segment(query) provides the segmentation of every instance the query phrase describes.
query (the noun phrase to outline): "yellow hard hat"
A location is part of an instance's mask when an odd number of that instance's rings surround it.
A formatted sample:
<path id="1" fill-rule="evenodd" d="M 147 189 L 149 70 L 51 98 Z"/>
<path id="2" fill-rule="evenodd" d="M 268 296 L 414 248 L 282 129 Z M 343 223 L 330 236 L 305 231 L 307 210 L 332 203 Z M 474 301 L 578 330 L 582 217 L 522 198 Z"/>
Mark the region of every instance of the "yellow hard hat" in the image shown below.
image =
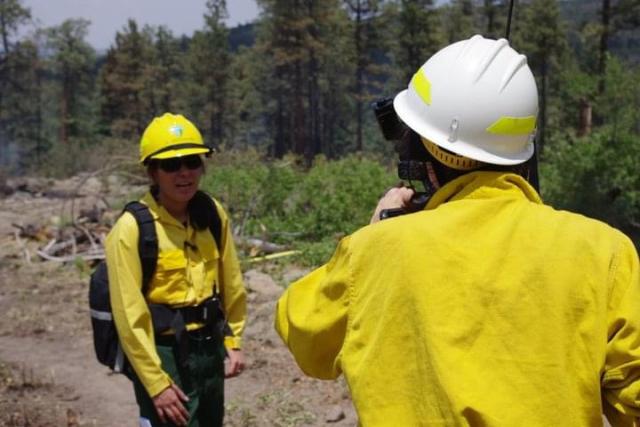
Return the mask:
<path id="1" fill-rule="evenodd" d="M 193 123 L 180 114 L 176 115 L 166 112 L 163 116 L 154 118 L 144 131 L 140 141 L 140 162 L 144 163 L 151 159 L 164 159 L 185 156 L 195 154 L 207 154 L 211 152 L 211 148 L 205 145 L 201 134 Z"/>

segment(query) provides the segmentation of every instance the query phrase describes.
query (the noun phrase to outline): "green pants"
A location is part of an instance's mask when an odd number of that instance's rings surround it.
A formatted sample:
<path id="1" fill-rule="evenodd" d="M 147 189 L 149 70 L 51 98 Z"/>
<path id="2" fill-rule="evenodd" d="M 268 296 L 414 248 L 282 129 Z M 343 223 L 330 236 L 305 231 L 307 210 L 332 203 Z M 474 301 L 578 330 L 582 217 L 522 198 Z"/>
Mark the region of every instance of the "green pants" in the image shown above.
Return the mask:
<path id="1" fill-rule="evenodd" d="M 166 338 L 162 337 L 156 340 L 156 348 L 162 364 L 162 368 L 184 392 L 189 397 L 189 401 L 184 403 L 190 415 L 188 427 L 199 427 L 222 426 L 224 411 L 224 364 L 225 350 L 223 344 L 213 339 L 201 339 L 189 338 L 189 353 L 186 363 L 181 366 L 178 361 L 178 346 L 172 337 Z M 152 426 L 171 427 L 173 423 L 161 423 L 158 417 L 152 401 L 139 379 L 134 378 L 134 388 L 137 402 L 140 409 L 140 417 L 148 419 Z"/>

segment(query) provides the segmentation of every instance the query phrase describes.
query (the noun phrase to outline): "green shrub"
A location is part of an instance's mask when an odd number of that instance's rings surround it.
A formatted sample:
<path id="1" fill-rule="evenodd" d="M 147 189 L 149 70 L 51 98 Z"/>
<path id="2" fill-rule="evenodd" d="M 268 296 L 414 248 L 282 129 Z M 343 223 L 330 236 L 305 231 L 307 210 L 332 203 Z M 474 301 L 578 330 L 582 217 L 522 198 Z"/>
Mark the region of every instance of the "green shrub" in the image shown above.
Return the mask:
<path id="1" fill-rule="evenodd" d="M 366 158 L 360 158 L 354 155 L 335 161 L 328 161 L 320 156 L 289 198 L 290 211 L 287 222 L 290 229 L 306 233 L 308 237 L 314 240 L 332 238 L 337 234 L 350 233 L 367 224 L 378 199 L 386 188 L 390 187 L 397 179 L 377 162 Z"/>
<path id="2" fill-rule="evenodd" d="M 563 141 L 554 141 L 552 149 L 546 151 L 544 161 L 541 165 L 542 188 L 545 201 L 556 207 L 581 213 L 604 221 L 627 232 L 635 241 L 637 246 L 640 242 L 640 236 L 637 225 L 640 220 L 640 176 L 637 172 L 637 166 L 640 162 L 640 148 L 636 136 L 610 128 L 604 128 L 588 137 L 580 138 L 567 138 Z"/>
<path id="3" fill-rule="evenodd" d="M 203 188 L 215 195 L 228 209 L 239 234 L 261 238 L 302 250 L 302 254 L 297 260 L 307 265 L 316 265 L 327 260 L 339 238 L 367 224 L 378 199 L 385 190 L 398 180 L 395 175 L 378 161 L 353 155 L 332 162 L 318 156 L 309 171 L 304 171 L 294 157 L 287 157 L 281 160 L 264 160 L 259 153 L 250 150 L 245 152 L 226 152 L 217 154 L 210 163 L 202 184 Z"/>

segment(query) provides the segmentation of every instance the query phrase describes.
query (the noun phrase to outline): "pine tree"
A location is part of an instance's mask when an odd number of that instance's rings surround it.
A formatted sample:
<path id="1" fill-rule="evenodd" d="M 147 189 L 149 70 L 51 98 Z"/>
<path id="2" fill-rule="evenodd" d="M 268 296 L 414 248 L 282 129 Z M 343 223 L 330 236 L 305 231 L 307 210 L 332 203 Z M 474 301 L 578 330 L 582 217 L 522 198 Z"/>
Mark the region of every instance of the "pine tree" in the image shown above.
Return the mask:
<path id="1" fill-rule="evenodd" d="M 270 153 L 278 158 L 290 151 L 303 156 L 309 164 L 316 154 L 331 151 L 332 140 L 326 140 L 325 135 L 333 133 L 327 127 L 338 126 L 338 122 L 331 125 L 326 117 L 333 114 L 330 109 L 339 109 L 334 103 L 339 97 L 334 91 L 339 88 L 334 84 L 346 81 L 344 75 L 337 74 L 344 64 L 330 59 L 331 55 L 340 55 L 344 46 L 341 39 L 343 35 L 341 22 L 346 22 L 346 16 L 336 0 L 263 0 L 259 2 L 263 10 L 263 18 L 257 41 L 257 51 L 267 66 L 263 68 L 262 85 L 259 89 L 264 103 L 266 120 L 273 124 L 271 128 L 272 142 Z"/>
<path id="2" fill-rule="evenodd" d="M 446 33 L 446 39 L 449 44 L 469 38 L 477 32 L 474 26 L 475 19 L 474 14 L 474 6 L 472 0 L 453 0 L 448 4 L 442 6 L 442 25 Z"/>
<path id="3" fill-rule="evenodd" d="M 434 5 L 433 0 L 401 0 L 398 15 L 398 33 L 396 49 L 396 62 L 401 82 L 405 85 L 409 82 L 415 72 L 423 65 L 426 60 L 441 48 L 444 43 L 444 37 L 440 28 L 438 12 Z"/>
<path id="4" fill-rule="evenodd" d="M 567 51 L 568 47 L 565 27 L 561 18 L 559 6 L 556 0 L 531 0 L 529 4 L 519 5 L 520 9 L 517 20 L 512 27 L 512 44 L 520 51 L 527 55 L 528 63 L 537 77 L 540 94 L 540 109 L 538 117 L 538 130 L 537 134 L 538 150 L 542 153 L 547 136 L 548 108 L 550 96 L 549 91 L 550 86 L 556 82 L 560 73 L 559 65 Z"/>
<path id="5" fill-rule="evenodd" d="M 269 125 L 263 118 L 265 107 L 259 94 L 259 88 L 265 87 L 261 77 L 264 73 L 260 69 L 265 66 L 259 60 L 255 49 L 242 47 L 233 55 L 230 71 L 230 77 L 228 89 L 227 109 L 225 113 L 226 121 L 232 123 L 227 129 L 228 140 L 232 142 L 234 147 L 248 148 L 252 147 L 256 148 L 262 145 L 267 146 L 269 139 Z"/>
<path id="6" fill-rule="evenodd" d="M 355 79 L 353 93 L 356 106 L 355 116 L 356 126 L 356 151 L 363 151 L 364 112 L 367 101 L 371 101 L 371 91 L 383 77 L 384 67 L 377 63 L 381 61 L 380 54 L 384 49 L 386 41 L 382 37 L 379 29 L 381 10 L 379 0 L 343 0 L 351 17 L 353 31 L 354 62 L 355 70 Z"/>
<path id="7" fill-rule="evenodd" d="M 16 35 L 19 28 L 30 19 L 31 15 L 30 9 L 26 8 L 21 4 L 21 0 L 0 0 L 0 34 L 1 40 L 0 65 L 4 64 L 8 55 L 10 54 L 14 43 L 13 38 Z"/>
<path id="8" fill-rule="evenodd" d="M 354 78 L 356 65 L 355 61 L 352 36 L 353 28 L 346 13 L 339 9 L 334 9 L 333 13 L 323 26 L 325 48 L 322 55 L 322 71 L 320 81 L 321 100 L 319 105 L 321 126 L 320 139 L 320 147 L 316 147 L 315 154 L 321 154 L 334 158 L 354 149 L 364 149 L 364 144 L 367 140 L 365 132 L 367 120 L 366 110 L 363 109 L 361 119 L 358 119 L 357 104 L 366 105 L 372 89 L 378 83 L 372 79 L 383 74 L 378 68 L 384 66 L 369 62 L 369 55 L 375 55 L 374 49 L 370 46 L 377 37 L 377 29 L 372 27 L 375 23 L 368 24 L 363 45 L 364 85 L 361 99 L 354 95 Z M 362 147 L 358 146 L 358 120 L 362 121 Z M 383 45 L 378 46 L 382 51 Z M 356 129 L 354 136 L 354 124 Z"/>
<path id="9" fill-rule="evenodd" d="M 17 108 L 17 104 L 23 104 L 24 98 L 29 95 L 28 85 L 26 85 L 24 79 L 33 74 L 29 67 L 35 65 L 37 61 L 33 60 L 32 54 L 34 53 L 33 45 L 28 43 L 24 44 L 16 42 L 18 31 L 30 18 L 30 10 L 22 5 L 21 0 L 0 0 L 0 135 L 0 164 L 10 164 L 13 150 L 20 145 L 16 138 L 21 129 L 25 129 L 25 124 L 16 113 L 22 108 Z"/>
<path id="10" fill-rule="evenodd" d="M 153 117 L 162 115 L 166 112 L 172 112 L 180 110 L 185 102 L 186 97 L 180 90 L 180 83 L 186 73 L 183 63 L 185 54 L 180 50 L 180 42 L 165 25 L 157 28 L 146 27 L 145 31 L 153 44 L 150 63 L 145 68 L 145 74 L 143 96 L 147 107 Z"/>
<path id="11" fill-rule="evenodd" d="M 621 30 L 630 29 L 637 29 L 640 25 L 640 1 L 636 0 L 620 0 L 616 2 L 612 2 L 612 0 L 602 0 L 601 8 L 600 35 L 598 54 L 598 70 L 600 77 L 598 89 L 599 94 L 603 95 L 606 89 L 605 77 L 607 73 L 607 62 L 609 51 L 609 42 L 612 37 Z"/>
<path id="12" fill-rule="evenodd" d="M 41 162 L 49 144 L 45 139 L 43 129 L 43 81 L 44 67 L 38 53 L 37 44 L 32 40 L 23 40 L 14 45 L 6 63 L 10 78 L 8 90 L 2 95 L 3 109 L 0 114 L 0 165 L 4 163 L 11 164 L 15 171 L 21 171 L 38 166 Z"/>
<path id="13" fill-rule="evenodd" d="M 122 32 L 116 33 L 115 45 L 109 49 L 100 76 L 100 90 L 102 97 L 102 105 L 101 112 L 103 121 L 108 128 L 111 135 L 119 138 L 137 140 L 152 117 L 153 113 L 144 97 L 145 82 L 148 77 L 148 68 L 153 60 L 153 45 L 149 33 L 139 31 L 137 24 L 134 20 L 129 20 L 127 25 Z"/>
<path id="14" fill-rule="evenodd" d="M 189 86 L 187 103 L 189 113 L 199 125 L 208 143 L 215 145 L 227 142 L 228 136 L 233 134 L 232 121 L 233 113 L 228 110 L 229 102 L 229 85 L 231 61 L 228 40 L 228 30 L 224 22 L 227 17 L 226 0 L 208 0 L 206 4 L 205 24 L 202 30 L 195 32 L 190 44 L 187 56 L 188 70 L 187 68 Z"/>
<path id="15" fill-rule="evenodd" d="M 46 30 L 48 54 L 50 61 L 50 67 L 60 85 L 59 106 L 59 141 L 64 144 L 68 144 L 71 138 L 76 138 L 82 135 L 88 136 L 91 129 L 92 116 L 90 116 L 93 86 L 93 78 L 92 71 L 95 61 L 95 54 L 92 47 L 85 40 L 90 22 L 82 19 L 70 19 L 65 21 L 61 25 Z"/>

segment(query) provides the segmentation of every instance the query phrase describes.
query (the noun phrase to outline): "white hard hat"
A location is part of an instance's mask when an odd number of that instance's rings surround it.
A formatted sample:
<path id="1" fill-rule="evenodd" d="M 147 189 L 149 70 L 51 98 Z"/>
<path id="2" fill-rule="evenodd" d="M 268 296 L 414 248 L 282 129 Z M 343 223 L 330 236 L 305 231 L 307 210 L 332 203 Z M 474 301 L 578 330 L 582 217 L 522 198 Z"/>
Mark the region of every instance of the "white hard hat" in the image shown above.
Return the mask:
<path id="1" fill-rule="evenodd" d="M 477 35 L 472 38 L 449 45 L 435 54 L 416 72 L 407 89 L 399 93 L 394 100 L 394 107 L 398 115 L 405 124 L 424 138 L 453 153 L 490 164 L 511 165 L 522 163 L 531 157 L 534 150 L 533 141 L 538 110 L 538 96 L 535 80 L 524 55 L 518 54 L 505 39 L 493 40 Z"/>

